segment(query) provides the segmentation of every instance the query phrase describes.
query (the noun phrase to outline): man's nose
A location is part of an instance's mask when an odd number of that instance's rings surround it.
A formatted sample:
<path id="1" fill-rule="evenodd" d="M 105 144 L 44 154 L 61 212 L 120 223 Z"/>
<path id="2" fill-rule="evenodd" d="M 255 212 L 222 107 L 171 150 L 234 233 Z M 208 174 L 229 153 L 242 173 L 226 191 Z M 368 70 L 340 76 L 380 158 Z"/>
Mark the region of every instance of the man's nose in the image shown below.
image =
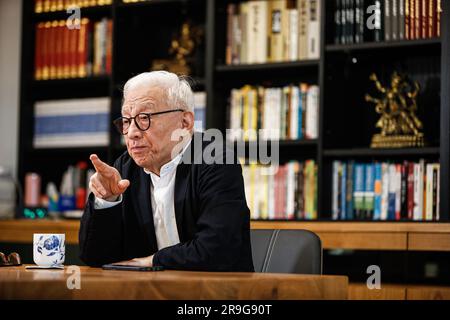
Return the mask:
<path id="1" fill-rule="evenodd" d="M 133 119 L 130 124 L 127 135 L 128 135 L 128 138 L 132 139 L 136 139 L 141 137 L 142 135 L 142 131 L 138 128 L 134 119 Z"/>

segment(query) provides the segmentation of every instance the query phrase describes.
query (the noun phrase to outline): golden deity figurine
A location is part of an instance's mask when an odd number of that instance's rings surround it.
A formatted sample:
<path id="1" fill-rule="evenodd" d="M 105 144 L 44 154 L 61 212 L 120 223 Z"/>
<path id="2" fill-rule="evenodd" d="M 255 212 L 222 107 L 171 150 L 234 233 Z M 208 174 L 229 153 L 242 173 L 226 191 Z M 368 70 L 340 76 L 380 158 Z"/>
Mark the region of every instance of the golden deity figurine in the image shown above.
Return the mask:
<path id="1" fill-rule="evenodd" d="M 191 67 L 196 48 L 202 40 L 203 34 L 203 30 L 199 27 L 192 26 L 190 22 L 184 22 L 181 26 L 180 33 L 172 39 L 170 48 L 169 48 L 168 52 L 172 59 L 156 59 L 153 61 L 152 70 L 166 70 L 174 73 L 188 75 L 192 74 L 192 69 Z"/>
<path id="2" fill-rule="evenodd" d="M 384 87 L 378 79 L 375 73 L 370 74 L 370 80 L 374 81 L 376 88 L 381 94 L 381 98 L 375 98 L 367 94 L 364 99 L 375 104 L 375 111 L 381 115 L 375 126 L 381 129 L 381 133 L 373 135 L 371 146 L 375 148 L 417 147 L 424 147 L 424 136 L 421 130 L 423 127 L 421 121 L 416 117 L 417 105 L 417 96 L 420 90 L 420 85 L 416 82 L 411 83 L 401 76 L 396 71 L 392 74 L 390 87 Z"/>
<path id="3" fill-rule="evenodd" d="M 168 52 L 176 57 L 175 58 L 181 66 L 187 66 L 186 57 L 190 56 L 194 50 L 195 46 L 194 42 L 191 37 L 190 25 L 187 23 L 183 23 L 181 30 L 181 36 L 177 39 L 173 39 L 171 43 L 171 47 Z"/>

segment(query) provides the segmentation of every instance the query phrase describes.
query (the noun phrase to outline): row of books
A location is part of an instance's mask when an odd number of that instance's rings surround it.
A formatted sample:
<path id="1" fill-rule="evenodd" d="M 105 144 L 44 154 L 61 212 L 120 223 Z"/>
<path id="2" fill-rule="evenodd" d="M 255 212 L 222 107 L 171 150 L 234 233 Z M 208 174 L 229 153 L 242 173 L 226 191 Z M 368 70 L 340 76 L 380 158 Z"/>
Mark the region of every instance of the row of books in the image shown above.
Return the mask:
<path id="1" fill-rule="evenodd" d="M 66 20 L 41 22 L 37 24 L 36 29 L 35 58 L 35 79 L 40 80 L 72 78 L 111 74 L 112 66 L 112 20 L 105 18 L 100 21 L 93 22 L 87 18 L 79 20 L 73 20 L 73 24 L 80 24 L 78 29 L 74 25 L 68 26 Z"/>
<path id="2" fill-rule="evenodd" d="M 79 147 L 96 146 L 107 146 L 109 142 L 110 97 L 102 97 L 100 98 L 74 99 L 64 100 L 40 101 L 35 103 L 34 108 L 34 135 L 33 144 L 35 148 Z"/>
<path id="3" fill-rule="evenodd" d="M 334 40 L 335 44 L 347 44 L 367 42 L 411 40 L 440 37 L 441 11 L 441 0 L 335 0 L 335 35 Z"/>
<path id="4" fill-rule="evenodd" d="M 299 162 L 293 161 L 278 167 L 277 170 L 273 167 L 258 165 L 254 163 L 243 166 L 243 172 L 245 191 L 247 203 L 250 209 L 252 219 L 286 220 L 301 219 L 306 219 L 310 220 L 317 219 L 317 166 L 314 160 L 307 160 L 304 162 Z"/>
<path id="5" fill-rule="evenodd" d="M 320 59 L 320 34 L 321 0 L 275 0 L 271 1 L 259 0 L 243 2 L 238 4 L 230 3 L 227 8 L 227 29 L 226 64 L 244 64 L 289 61 L 311 59 Z"/>
<path id="6" fill-rule="evenodd" d="M 91 7 L 107 5 L 111 5 L 113 0 L 35 0 L 35 13 L 52 12 L 57 11 L 61 11 L 65 10 L 70 7 L 78 7 L 80 8 Z"/>
<path id="7" fill-rule="evenodd" d="M 267 88 L 260 86 L 253 86 L 247 85 L 239 89 L 231 89 L 229 113 L 231 136 L 228 138 L 232 141 L 254 141 L 258 139 L 266 140 L 295 139 L 317 139 L 318 133 L 319 86 L 315 85 L 310 85 L 302 83 L 297 86 L 291 85 L 280 88 Z"/>
<path id="8" fill-rule="evenodd" d="M 418 162 L 405 161 L 401 163 L 360 163 L 353 161 L 344 162 L 338 161 L 333 161 L 332 196 L 332 219 L 337 220 L 368 219 L 373 220 L 439 220 L 439 183 L 440 167 L 439 163 L 427 163 L 422 159 Z"/>

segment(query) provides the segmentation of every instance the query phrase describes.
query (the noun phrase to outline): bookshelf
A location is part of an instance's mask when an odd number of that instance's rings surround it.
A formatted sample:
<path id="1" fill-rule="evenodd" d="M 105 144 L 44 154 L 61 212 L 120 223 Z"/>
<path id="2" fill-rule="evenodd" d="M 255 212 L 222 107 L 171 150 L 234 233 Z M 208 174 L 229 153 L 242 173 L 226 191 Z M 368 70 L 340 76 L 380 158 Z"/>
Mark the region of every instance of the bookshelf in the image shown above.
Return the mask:
<path id="1" fill-rule="evenodd" d="M 398 228 L 433 230 L 446 227 L 450 219 L 450 94 L 450 1 L 442 1 L 441 38 L 352 44 L 333 44 L 334 29 L 333 20 L 334 1 L 321 0 L 320 59 L 285 62 L 233 65 L 226 65 L 227 4 L 241 1 L 183 0 L 159 0 L 124 3 L 120 0 L 114 0 L 111 5 L 82 9 L 82 14 L 93 19 L 111 18 L 113 22 L 113 40 L 112 71 L 111 75 L 86 78 L 38 81 L 33 80 L 34 27 L 37 22 L 65 18 L 65 12 L 51 12 L 35 14 L 32 1 L 24 1 L 23 18 L 20 136 L 18 176 L 23 184 L 25 172 L 34 171 L 43 172 L 43 184 L 53 180 L 58 184 L 67 165 L 88 159 L 89 153 L 96 152 L 110 163 L 125 150 L 120 144 L 120 138 L 110 125 L 110 146 L 100 148 L 34 149 L 31 143 L 33 135 L 33 103 L 40 100 L 107 96 L 111 98 L 111 120 L 120 114 L 121 88 L 128 78 L 138 73 L 149 70 L 152 60 L 166 56 L 172 33 L 178 29 L 181 21 L 187 17 L 205 29 L 204 40 L 197 53 L 193 76 L 196 90 L 206 91 L 206 128 L 219 128 L 223 133 L 228 126 L 227 112 L 230 90 L 248 84 L 280 87 L 293 83 L 307 82 L 317 84 L 320 88 L 318 112 L 318 139 L 280 141 L 280 161 L 314 159 L 318 167 L 318 186 L 317 201 L 318 221 L 253 221 L 253 228 L 306 228 L 326 234 L 328 243 L 335 243 L 334 248 L 350 248 L 356 239 L 349 238 L 345 240 L 350 246 L 340 246 L 343 235 L 347 232 L 357 232 L 362 242 L 374 229 L 389 232 Z M 377 222 L 331 221 L 332 199 L 332 164 L 334 160 L 388 161 L 417 160 L 422 158 L 440 163 L 440 220 L 436 222 L 412 221 L 404 225 L 405 221 Z M 425 91 L 418 104 L 428 106 L 423 118 L 429 143 L 425 148 L 369 149 L 370 139 L 375 130 L 376 116 L 372 106 L 364 102 L 364 95 L 372 85 L 367 77 L 374 71 L 386 82 L 393 69 L 407 72 L 424 86 Z M 410 241 L 420 242 L 413 231 L 403 229 L 399 249 L 404 250 Z M 442 239 L 438 237 L 432 239 L 424 249 L 432 251 L 438 247 Z M 386 245 L 372 250 L 393 250 L 383 241 Z M 427 237 L 428 232 L 418 231 L 420 237 Z M 399 232 L 391 232 L 395 237 L 399 237 Z M 256 142 L 245 142 L 246 147 Z"/>
<path id="2" fill-rule="evenodd" d="M 111 18 L 114 24 L 112 74 L 82 78 L 47 80 L 33 80 L 33 59 L 29 53 L 34 51 L 34 26 L 39 22 L 65 18 L 68 14 L 64 11 L 35 13 L 32 1 L 26 1 L 23 10 L 23 29 L 32 31 L 23 33 L 23 52 L 22 61 L 19 176 L 22 182 L 25 172 L 40 168 L 45 172 L 50 167 L 60 175 L 62 169 L 53 163 L 45 163 L 46 155 L 54 156 L 65 166 L 67 160 L 73 158 L 81 159 L 97 148 L 53 149 L 34 149 L 30 143 L 33 132 L 33 103 L 39 100 L 107 96 L 111 98 L 111 119 L 120 113 L 121 87 L 130 76 L 150 69 L 152 59 L 162 58 L 167 50 L 172 35 L 182 21 L 188 18 L 205 29 L 203 42 L 198 49 L 193 77 L 196 89 L 207 91 L 206 127 L 224 130 L 228 127 L 227 111 L 230 90 L 245 85 L 281 86 L 301 82 L 316 83 L 320 87 L 319 110 L 319 138 L 310 140 L 280 140 L 280 162 L 284 163 L 290 160 L 310 158 L 315 160 L 318 166 L 318 210 L 320 219 L 327 219 L 331 210 L 330 196 L 331 172 L 330 166 L 333 160 L 339 159 L 386 160 L 416 159 L 424 158 L 440 162 L 441 170 L 441 221 L 449 220 L 450 204 L 447 195 L 449 188 L 449 144 L 440 142 L 449 140 L 448 90 L 442 89 L 449 86 L 448 71 L 448 24 L 447 11 L 443 8 L 440 38 L 346 44 L 335 44 L 333 40 L 334 29 L 333 18 L 334 2 L 321 1 L 320 59 L 312 59 L 284 62 L 226 65 L 225 60 L 227 17 L 227 5 L 236 1 L 208 1 L 164 0 L 127 3 L 117 0 L 111 4 L 93 7 L 81 8 L 82 16 L 98 20 L 104 17 Z M 397 69 L 408 72 L 425 87 L 424 97 L 419 98 L 419 104 L 426 105 L 429 110 L 423 119 L 429 143 L 425 148 L 373 149 L 367 147 L 374 129 L 375 114 L 361 98 L 371 84 L 366 76 L 372 71 L 377 71 L 382 79 L 386 81 L 386 74 Z M 119 139 L 111 125 L 110 130 L 110 147 L 99 149 L 99 154 L 110 162 L 125 149 L 120 146 Z M 143 35 L 153 41 L 142 41 Z M 246 142 L 247 147 L 257 142 Z"/>

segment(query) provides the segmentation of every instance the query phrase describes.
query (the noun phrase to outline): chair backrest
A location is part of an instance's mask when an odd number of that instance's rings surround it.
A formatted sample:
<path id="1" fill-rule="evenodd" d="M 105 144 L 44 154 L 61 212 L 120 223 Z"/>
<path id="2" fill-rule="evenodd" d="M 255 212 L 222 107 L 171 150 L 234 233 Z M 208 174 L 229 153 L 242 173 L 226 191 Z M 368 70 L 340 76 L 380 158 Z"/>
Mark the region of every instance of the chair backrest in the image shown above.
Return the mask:
<path id="1" fill-rule="evenodd" d="M 251 240 L 253 261 L 256 272 L 286 273 L 309 274 L 322 274 L 322 247 L 320 238 L 313 232 L 306 230 L 255 229 L 254 229 L 251 232 Z"/>

